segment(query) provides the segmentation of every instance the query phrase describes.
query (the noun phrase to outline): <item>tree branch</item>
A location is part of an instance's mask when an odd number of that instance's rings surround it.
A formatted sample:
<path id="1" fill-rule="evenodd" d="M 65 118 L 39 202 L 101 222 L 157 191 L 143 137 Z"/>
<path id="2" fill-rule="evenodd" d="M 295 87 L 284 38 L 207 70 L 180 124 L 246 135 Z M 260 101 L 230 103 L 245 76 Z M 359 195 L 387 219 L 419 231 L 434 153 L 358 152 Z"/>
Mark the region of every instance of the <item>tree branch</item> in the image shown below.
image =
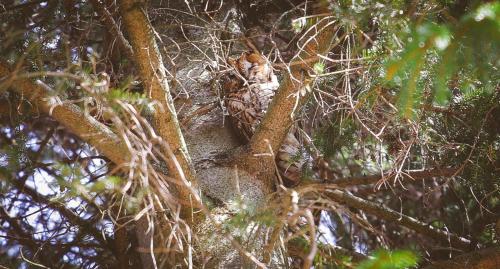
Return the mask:
<path id="1" fill-rule="evenodd" d="M 193 208 L 200 207 L 201 201 L 190 191 L 191 185 L 197 189 L 197 182 L 195 176 L 195 171 L 192 165 L 184 138 L 181 132 L 175 109 L 168 85 L 165 67 L 155 39 L 155 33 L 146 16 L 146 12 L 141 5 L 142 1 L 130 0 L 120 0 L 119 7 L 134 53 L 134 59 L 137 65 L 137 69 L 144 83 L 147 95 L 158 104 L 153 114 L 154 124 L 157 131 L 162 139 L 167 142 L 175 157 L 167 159 L 167 166 L 174 179 L 178 180 L 177 190 L 179 198 L 187 203 L 191 202 Z M 193 221 L 191 217 L 193 213 L 192 207 L 183 207 L 181 214 L 182 218 L 189 222 Z M 166 157 L 171 155 L 165 153 Z"/>
<path id="2" fill-rule="evenodd" d="M 21 191 L 22 193 L 31 197 L 33 202 L 46 205 L 50 208 L 56 211 L 60 214 L 67 219 L 67 221 L 83 230 L 88 234 L 92 235 L 103 247 L 107 247 L 108 243 L 103 237 L 101 231 L 96 228 L 93 223 L 83 219 L 65 205 L 64 203 L 52 200 L 53 197 L 47 197 L 39 193 L 34 189 L 25 185 L 25 184 L 15 178 L 16 179 L 11 180 L 7 180 L 11 184 Z M 6 180 L 6 174 L 0 173 L 0 180 Z"/>
<path id="3" fill-rule="evenodd" d="M 439 177 L 449 177 L 455 175 L 459 169 L 454 167 L 450 167 L 448 168 L 435 168 L 427 170 L 415 171 L 409 171 L 405 172 L 400 175 L 402 179 L 407 180 L 416 180 L 428 178 Z M 388 174 L 384 177 L 381 173 L 376 175 L 357 177 L 344 178 L 328 182 L 336 185 L 340 187 L 347 187 L 363 185 L 368 185 L 377 183 L 383 179 L 387 181 L 395 179 L 396 175 L 394 174 Z"/>
<path id="4" fill-rule="evenodd" d="M 118 43 L 120 47 L 125 53 L 128 58 L 132 59 L 134 55 L 134 51 L 133 51 L 132 47 L 128 41 L 124 36 L 118 25 L 115 21 L 112 15 L 106 7 L 104 3 L 102 3 L 98 0 L 92 0 L 92 4 L 102 19 L 109 27 L 107 28 L 109 33 L 118 40 Z"/>
<path id="5" fill-rule="evenodd" d="M 9 224 L 10 228 L 4 232 L 8 235 L 10 230 L 17 236 L 11 238 L 22 244 L 27 246 L 33 254 L 33 258 L 35 258 L 45 265 L 52 264 L 54 263 L 54 258 L 52 254 L 55 251 L 45 251 L 48 249 L 40 246 L 37 242 L 32 236 L 34 231 L 24 231 L 21 225 L 21 220 L 11 217 L 7 211 L 4 207 L 0 207 L 0 219 L 5 220 Z"/>
<path id="6" fill-rule="evenodd" d="M 464 249 L 468 249 L 472 247 L 470 240 L 456 235 L 452 233 L 438 229 L 430 225 L 408 216 L 399 213 L 389 208 L 382 204 L 371 202 L 337 189 L 327 190 L 327 195 L 334 200 L 338 202 L 364 211 L 385 220 L 393 222 L 413 230 L 419 233 L 435 239 L 447 244 Z"/>
<path id="7" fill-rule="evenodd" d="M 248 150 L 249 154 L 244 159 L 243 164 L 246 163 L 250 170 L 256 170 L 263 174 L 269 175 L 263 177 L 264 181 L 269 181 L 270 175 L 274 174 L 274 159 L 270 158 L 255 158 L 254 155 L 269 152 L 269 146 L 274 153 L 278 150 L 287 134 L 294 121 L 293 116 L 294 111 L 298 111 L 305 102 L 308 95 L 301 97 L 299 92 L 308 86 L 313 81 L 308 72 L 312 72 L 314 64 L 318 62 L 319 58 L 317 58 L 313 61 L 304 61 L 304 65 L 293 65 L 289 70 L 282 81 L 278 90 L 272 101 L 264 118 L 249 143 Z M 298 57 L 299 61 L 313 57 L 319 53 L 324 54 L 331 50 L 332 46 L 332 41 L 335 34 L 333 23 L 327 18 L 321 18 L 315 25 L 309 28 L 303 37 L 305 42 Z M 319 8 L 315 11 L 321 13 L 328 12 L 327 7 L 322 3 L 318 3 Z M 266 182 L 267 185 L 272 185 L 272 182 Z"/>
<path id="8" fill-rule="evenodd" d="M 22 79 L 16 80 L 16 72 L 12 72 L 10 66 L 4 62 L 0 61 L 0 80 L 10 80 L 17 82 L 10 84 L 13 90 L 28 100 L 44 113 L 48 114 L 84 141 L 95 147 L 99 151 L 117 165 L 124 165 L 130 160 L 130 153 L 124 142 L 114 133 L 107 127 L 93 118 L 85 114 L 78 106 L 69 103 L 55 104 L 50 104 L 51 95 L 47 90 L 27 79 Z"/>

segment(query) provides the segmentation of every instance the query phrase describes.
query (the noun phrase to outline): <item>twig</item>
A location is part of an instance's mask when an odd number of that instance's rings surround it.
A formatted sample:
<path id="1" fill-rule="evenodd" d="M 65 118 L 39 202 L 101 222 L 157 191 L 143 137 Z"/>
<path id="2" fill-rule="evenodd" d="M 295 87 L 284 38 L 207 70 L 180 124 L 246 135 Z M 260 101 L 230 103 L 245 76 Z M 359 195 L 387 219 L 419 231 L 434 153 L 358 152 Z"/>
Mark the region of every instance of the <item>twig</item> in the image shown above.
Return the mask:
<path id="1" fill-rule="evenodd" d="M 395 211 L 382 204 L 375 203 L 355 196 L 343 191 L 336 189 L 328 190 L 326 192 L 329 197 L 338 202 L 359 209 L 383 219 L 396 223 L 413 230 L 419 233 L 435 239 L 463 249 L 468 249 L 472 247 L 472 242 L 468 239 L 459 236 L 450 232 L 441 230 L 434 227 L 432 225 L 426 224 L 418 220 Z"/>
<path id="2" fill-rule="evenodd" d="M 383 172 L 385 173 L 375 175 L 358 177 L 343 178 L 341 179 L 331 181 L 330 183 L 338 185 L 340 187 L 347 187 L 354 186 L 375 184 L 381 180 L 390 180 L 396 178 L 397 174 L 390 174 L 390 172 Z M 411 180 L 416 180 L 428 178 L 443 177 L 447 177 L 454 176 L 458 169 L 454 167 L 447 168 L 432 168 L 434 169 L 416 171 L 414 170 L 402 172 L 401 175 L 402 179 Z"/>
<path id="3" fill-rule="evenodd" d="M 118 25 L 114 19 L 112 15 L 106 7 L 104 3 L 102 3 L 98 0 L 92 0 L 92 4 L 102 19 L 108 27 L 107 28 L 110 34 L 117 39 L 119 44 L 121 48 L 129 59 L 133 58 L 134 54 L 133 48 L 123 34 Z"/>
<path id="4" fill-rule="evenodd" d="M 37 85 L 26 79 L 21 79 L 12 85 L 13 89 L 33 103 L 37 105 L 38 109 L 50 115 L 60 123 L 68 128 L 72 132 L 77 135 L 83 140 L 89 143 L 95 147 L 107 157 L 115 163 L 119 165 L 123 164 L 127 162 L 130 154 L 126 146 L 117 135 L 106 126 L 85 114 L 80 108 L 72 104 L 64 102 L 61 105 L 49 103 L 50 95 L 43 87 Z M 0 61 L 0 78 L 10 76 L 11 72 L 10 66 Z"/>

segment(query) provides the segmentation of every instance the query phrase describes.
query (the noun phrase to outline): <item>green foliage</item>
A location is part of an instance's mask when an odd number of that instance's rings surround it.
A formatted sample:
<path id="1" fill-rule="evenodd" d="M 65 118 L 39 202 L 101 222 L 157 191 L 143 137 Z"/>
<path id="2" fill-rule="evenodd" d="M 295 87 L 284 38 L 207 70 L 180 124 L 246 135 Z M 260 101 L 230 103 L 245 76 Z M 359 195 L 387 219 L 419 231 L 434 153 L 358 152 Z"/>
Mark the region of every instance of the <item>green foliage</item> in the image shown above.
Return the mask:
<path id="1" fill-rule="evenodd" d="M 470 91 L 463 95 L 460 101 L 451 104 L 451 109 L 456 113 L 453 115 L 442 115 L 428 125 L 437 131 L 432 137 L 435 141 L 441 141 L 457 145 L 454 150 L 444 150 L 440 152 L 447 165 L 453 165 L 457 166 L 466 162 L 473 161 L 465 169 L 461 175 L 469 180 L 467 185 L 472 186 L 477 190 L 488 192 L 497 189 L 500 184 L 500 174 L 496 168 L 500 160 L 500 125 L 497 120 L 500 116 L 500 97 L 498 93 L 491 94 L 489 90 L 485 89 L 479 89 Z"/>
<path id="2" fill-rule="evenodd" d="M 430 152 L 435 152 L 435 158 L 439 158 L 443 166 L 464 167 L 459 176 L 454 180 L 458 181 L 453 186 L 453 190 L 456 194 L 451 197 L 455 202 L 458 197 L 464 205 L 459 207 L 448 206 L 442 209 L 447 213 L 440 220 L 433 222 L 434 226 L 458 230 L 463 229 L 462 224 L 456 221 L 467 211 L 471 222 L 485 223 L 481 218 L 490 218 L 492 222 L 496 218 L 494 212 L 500 211 L 500 173 L 498 169 L 500 162 L 500 124 L 498 120 L 500 116 L 500 97 L 498 92 L 493 92 L 489 89 L 481 88 L 471 88 L 450 103 L 449 112 L 435 115 L 425 123 L 429 138 L 433 143 L 429 145 Z M 481 225 L 469 231 L 484 245 L 493 244 L 494 240 L 488 228 Z M 485 208 L 490 209 L 482 212 L 480 217 L 476 212 L 480 212 Z"/>
<path id="3" fill-rule="evenodd" d="M 126 91 L 128 90 L 125 89 L 129 86 L 127 85 L 123 85 L 122 87 L 118 88 L 113 88 L 109 90 L 106 94 L 106 97 L 110 100 L 122 100 L 127 101 L 131 103 L 136 103 L 140 104 L 144 102 L 145 102 L 146 97 L 143 93 Z"/>
<path id="4" fill-rule="evenodd" d="M 405 1 L 373 1 L 357 0 L 353 1 L 349 0 L 343 0 L 341 1 L 335 1 L 330 4 L 330 8 L 335 16 L 340 22 L 343 25 L 364 30 L 375 23 L 385 24 L 386 22 L 390 22 L 392 26 L 396 26 L 395 21 L 404 18 L 404 10 L 407 10 Z"/>
<path id="5" fill-rule="evenodd" d="M 355 135 L 356 127 L 353 120 L 349 117 L 339 121 L 338 118 L 342 115 L 338 115 L 339 117 L 333 117 L 334 120 L 327 125 L 322 128 L 315 134 L 314 139 L 314 144 L 321 150 L 325 157 L 330 158 L 335 157 L 337 153 L 341 152 L 343 147 L 348 147 L 354 144 L 355 140 Z"/>
<path id="6" fill-rule="evenodd" d="M 410 268 L 416 266 L 418 262 L 418 256 L 411 251 L 405 250 L 397 250 L 393 251 L 383 250 L 378 250 L 373 254 L 373 258 L 367 260 L 359 264 L 356 268 L 359 269 L 399 269 Z"/>
<path id="7" fill-rule="evenodd" d="M 55 163 L 54 166 L 59 171 L 56 177 L 56 181 L 51 182 L 52 188 L 58 188 L 62 192 L 67 192 L 65 196 L 72 197 L 77 197 L 81 196 L 86 197 L 92 197 L 99 193 L 107 191 L 115 191 L 119 190 L 119 186 L 124 182 L 121 178 L 116 176 L 109 176 L 101 178 L 97 181 L 89 182 L 87 176 L 83 172 L 82 168 L 78 165 L 71 165 L 63 163 Z"/>
<path id="8" fill-rule="evenodd" d="M 500 31 L 500 3 L 490 3 L 479 6 L 474 12 L 466 15 L 454 24 L 438 23 L 429 19 L 414 26 L 402 51 L 390 58 L 386 65 L 386 78 L 390 83 L 389 85 L 400 87 L 399 106 L 401 115 L 406 118 L 413 117 L 415 113 L 414 109 L 418 107 L 422 97 L 422 91 L 428 87 L 434 92 L 435 100 L 440 104 L 447 103 L 451 94 L 449 88 L 450 79 L 459 80 L 454 84 L 461 84 L 472 81 L 479 85 L 489 85 L 498 83 Z M 424 83 L 426 79 L 430 79 L 433 83 Z"/>
<path id="9" fill-rule="evenodd" d="M 468 3 L 468 13 L 454 14 L 458 17 L 449 16 L 456 10 L 454 1 L 425 1 L 421 2 L 401 1 L 341 1 L 329 5 L 335 17 L 347 32 L 354 34 L 359 43 L 363 42 L 363 36 L 371 35 L 373 39 L 367 47 L 353 46 L 352 50 L 369 59 L 373 65 L 371 81 L 372 85 L 398 90 L 398 108 L 403 118 L 415 118 L 423 102 L 435 101 L 440 106 L 448 103 L 452 94 L 450 89 L 457 88 L 461 89 L 471 84 L 477 86 L 497 85 L 499 80 L 500 47 L 500 3 L 494 2 L 474 6 L 474 2 Z M 428 95 L 431 100 L 426 100 Z"/>
<path id="10" fill-rule="evenodd" d="M 318 254 L 315 258 L 315 268 L 321 269 L 334 268 L 341 269 L 348 268 L 352 268 L 352 257 L 343 255 L 336 255 L 334 260 L 332 261 L 327 259 L 323 256 Z"/>
<path id="11" fill-rule="evenodd" d="M 277 219 L 273 212 L 269 211 L 268 209 L 264 210 L 260 210 L 254 205 L 250 204 L 246 201 L 242 199 L 238 198 L 231 202 L 228 206 L 229 209 L 235 213 L 225 224 L 227 229 L 238 229 L 243 231 L 252 224 L 255 223 L 264 224 L 262 225 L 270 226 L 274 225 Z"/>
<path id="12" fill-rule="evenodd" d="M 433 24 L 426 24 L 415 27 L 409 40 L 410 40 L 402 54 L 398 59 L 390 60 L 387 65 L 386 76 L 387 80 L 392 81 L 396 86 L 400 86 L 401 90 L 399 98 L 399 107 L 403 116 L 408 118 L 414 115 L 413 109 L 418 103 L 421 98 L 423 87 L 421 80 L 424 76 L 425 61 L 429 49 L 436 43 L 435 40 L 443 40 L 441 43 L 449 42 L 449 34 L 446 28 Z"/>
<path id="13" fill-rule="evenodd" d="M 313 69 L 315 73 L 315 74 L 319 75 L 324 73 L 325 68 L 325 64 L 320 62 L 314 64 Z"/>
<path id="14" fill-rule="evenodd" d="M 295 33 L 300 33 L 305 27 L 307 23 L 307 22 L 306 18 L 300 18 L 293 20 L 291 23 L 292 28 Z"/>
<path id="15" fill-rule="evenodd" d="M 90 190 L 92 192 L 99 192 L 107 190 L 118 190 L 119 185 L 124 181 L 119 177 L 115 176 L 109 176 L 95 182 L 95 183 L 91 185 Z"/>

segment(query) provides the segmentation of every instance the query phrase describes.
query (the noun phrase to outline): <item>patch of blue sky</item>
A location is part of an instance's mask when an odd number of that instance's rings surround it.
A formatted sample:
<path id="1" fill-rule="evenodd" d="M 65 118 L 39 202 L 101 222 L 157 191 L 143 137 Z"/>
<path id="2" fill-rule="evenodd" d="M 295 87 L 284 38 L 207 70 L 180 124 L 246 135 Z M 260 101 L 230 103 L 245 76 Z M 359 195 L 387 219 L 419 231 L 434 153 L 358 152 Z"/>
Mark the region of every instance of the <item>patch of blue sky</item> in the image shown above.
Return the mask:
<path id="1" fill-rule="evenodd" d="M 33 175 L 33 179 L 26 182 L 26 185 L 34 189 L 39 193 L 44 196 L 49 195 L 55 195 L 61 192 L 54 186 L 57 186 L 57 181 L 54 177 L 50 175 L 45 171 L 41 169 L 36 169 L 36 170 Z"/>
<path id="2" fill-rule="evenodd" d="M 336 237 L 334 233 L 333 232 L 335 229 L 336 225 L 332 220 L 329 214 L 325 211 L 321 211 L 320 219 L 320 223 L 318 227 L 318 232 L 317 239 L 319 242 L 333 246 L 336 246 Z"/>

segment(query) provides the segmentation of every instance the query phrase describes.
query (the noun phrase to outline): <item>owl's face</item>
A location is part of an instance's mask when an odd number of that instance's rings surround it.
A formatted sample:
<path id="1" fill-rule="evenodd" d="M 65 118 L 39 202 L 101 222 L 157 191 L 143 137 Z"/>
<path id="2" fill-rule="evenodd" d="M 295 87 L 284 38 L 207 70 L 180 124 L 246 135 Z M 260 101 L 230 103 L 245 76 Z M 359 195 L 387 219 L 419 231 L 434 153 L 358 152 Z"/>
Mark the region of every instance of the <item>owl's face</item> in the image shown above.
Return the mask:
<path id="1" fill-rule="evenodd" d="M 233 61 L 233 65 L 240 75 L 246 79 L 248 83 L 251 87 L 257 87 L 263 90 L 276 90 L 279 85 L 276 75 L 275 76 L 271 65 L 267 59 L 259 53 L 251 52 L 244 52 L 237 60 Z"/>

